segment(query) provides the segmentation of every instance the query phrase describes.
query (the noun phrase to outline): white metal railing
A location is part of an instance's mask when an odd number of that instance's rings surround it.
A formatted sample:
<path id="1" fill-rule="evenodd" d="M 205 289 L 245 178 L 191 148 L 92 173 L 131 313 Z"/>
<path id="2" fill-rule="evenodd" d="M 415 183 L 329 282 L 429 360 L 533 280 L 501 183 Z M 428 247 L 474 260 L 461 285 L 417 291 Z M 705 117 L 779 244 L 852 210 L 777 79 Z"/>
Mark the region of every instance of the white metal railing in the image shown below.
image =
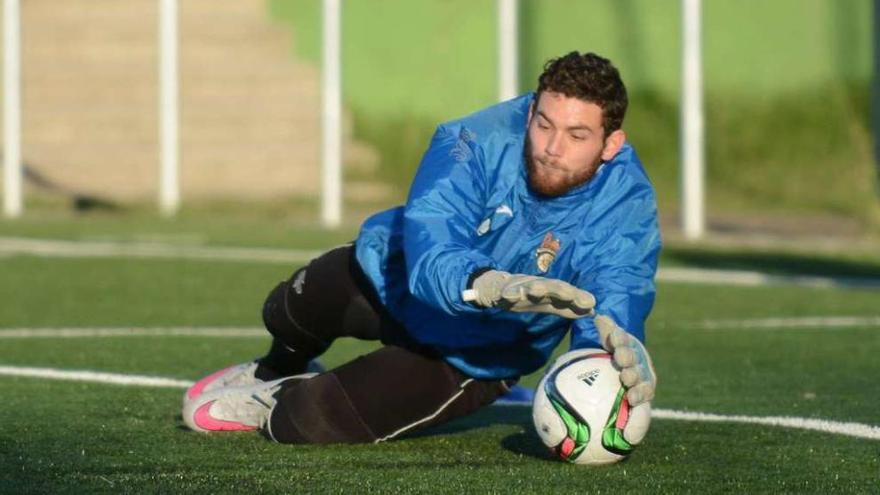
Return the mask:
<path id="1" fill-rule="evenodd" d="M 518 95 L 518 61 L 519 57 L 518 50 L 518 0 L 498 0 L 498 61 L 499 65 L 498 76 L 499 89 L 498 94 L 501 101 L 510 99 Z"/>
<path id="2" fill-rule="evenodd" d="M 321 219 L 325 227 L 335 228 L 341 223 L 342 207 L 342 186 L 341 91 L 341 0 L 323 0 L 322 99 L 322 186 Z"/>
<path id="3" fill-rule="evenodd" d="M 682 159 L 681 172 L 682 181 L 681 200 L 682 224 L 685 237 L 692 240 L 701 238 L 705 230 L 704 181 L 704 121 L 703 98 L 701 42 L 701 0 L 682 0 L 683 17 L 682 70 L 681 136 L 682 141 L 681 148 Z"/>
<path id="4" fill-rule="evenodd" d="M 178 53 L 179 49 L 178 28 L 178 0 L 160 0 L 159 11 L 159 140 L 160 144 L 159 189 L 159 209 L 164 216 L 173 216 L 180 208 L 179 165 L 179 92 Z"/>
<path id="5" fill-rule="evenodd" d="M 23 170 L 21 148 L 21 106 L 20 15 L 20 0 L 4 0 L 3 20 L 4 34 L 4 144 L 3 152 L 4 158 L 4 216 L 11 218 L 19 217 L 23 210 L 22 179 Z"/>

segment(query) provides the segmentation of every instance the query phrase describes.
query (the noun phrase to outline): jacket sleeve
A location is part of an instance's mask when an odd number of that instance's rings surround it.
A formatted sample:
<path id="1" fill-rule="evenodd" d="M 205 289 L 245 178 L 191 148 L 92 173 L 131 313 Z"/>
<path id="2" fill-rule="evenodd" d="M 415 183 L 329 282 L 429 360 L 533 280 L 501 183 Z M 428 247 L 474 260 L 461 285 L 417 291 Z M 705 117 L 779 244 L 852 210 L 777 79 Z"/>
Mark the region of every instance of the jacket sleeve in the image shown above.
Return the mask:
<path id="1" fill-rule="evenodd" d="M 590 251 L 588 269 L 580 273 L 577 285 L 593 293 L 597 300 L 596 313 L 610 316 L 621 327 L 643 342 L 645 341 L 645 322 L 653 306 L 655 295 L 654 277 L 657 269 L 657 260 L 661 244 L 657 219 L 656 205 L 652 189 L 648 185 L 622 200 L 603 223 L 609 226 L 606 234 L 599 239 Z M 571 349 L 601 347 L 593 318 L 581 318 L 572 323 Z"/>
<path id="2" fill-rule="evenodd" d="M 485 209 L 486 181 L 482 152 L 475 144 L 467 128 L 439 126 L 422 160 L 411 188 L 404 214 L 404 246 L 409 290 L 414 297 L 427 304 L 452 315 L 480 312 L 479 308 L 463 301 L 461 295 L 472 272 L 479 268 L 496 266 L 494 259 L 472 248 L 473 238 Z"/>

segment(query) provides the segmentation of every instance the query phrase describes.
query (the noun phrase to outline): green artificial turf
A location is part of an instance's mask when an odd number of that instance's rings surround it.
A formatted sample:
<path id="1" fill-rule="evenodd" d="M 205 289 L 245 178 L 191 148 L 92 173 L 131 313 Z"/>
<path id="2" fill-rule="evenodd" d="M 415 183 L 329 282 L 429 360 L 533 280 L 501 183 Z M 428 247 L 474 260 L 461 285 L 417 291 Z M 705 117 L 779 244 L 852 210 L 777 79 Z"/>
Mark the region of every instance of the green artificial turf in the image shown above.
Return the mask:
<path id="1" fill-rule="evenodd" d="M 604 468 L 573 467 L 550 459 L 531 427 L 528 407 L 496 407 L 409 438 L 380 445 L 338 446 L 281 446 L 249 433 L 206 436 L 185 431 L 179 418 L 181 388 L 152 388 L 0 376 L 4 400 L 0 412 L 0 493 L 236 492 L 244 491 L 317 493 L 388 492 L 467 493 L 605 492 L 625 490 L 672 493 L 872 493 L 880 481 L 880 441 L 768 426 L 655 419 L 647 440 L 627 462 Z M 660 378 L 656 409 L 735 415 L 789 416 L 880 425 L 880 386 L 876 379 L 876 356 L 880 350 L 878 327 L 757 329 L 704 327 L 706 322 L 771 317 L 836 316 L 878 316 L 878 291 L 678 284 L 659 284 L 656 308 L 648 324 L 649 344 Z M 114 259 L 48 259 L 17 255 L 0 258 L 0 329 L 47 327 L 157 327 L 202 326 L 259 327 L 261 301 L 272 284 L 296 268 L 284 263 Z M 98 371 L 194 380 L 215 369 L 256 357 L 268 346 L 267 336 L 245 337 L 158 337 L 8 338 L 0 340 L 0 365 Z M 342 338 L 321 360 L 329 368 L 376 348 L 376 344 Z M 679 265 L 694 266 L 728 259 L 730 254 L 689 251 L 675 259 Z M 137 231 L 91 222 L 87 228 L 126 238 Z M 834 265 L 826 255 L 824 273 L 853 275 L 861 265 Z M 331 245 L 335 238 L 315 232 L 299 239 L 307 246 Z M 523 385 L 535 386 L 540 372 L 523 378 Z M 216 237 L 235 243 L 235 232 Z M 199 236 L 216 227 L 202 226 Z M 58 229 L 76 238 L 73 230 Z"/>

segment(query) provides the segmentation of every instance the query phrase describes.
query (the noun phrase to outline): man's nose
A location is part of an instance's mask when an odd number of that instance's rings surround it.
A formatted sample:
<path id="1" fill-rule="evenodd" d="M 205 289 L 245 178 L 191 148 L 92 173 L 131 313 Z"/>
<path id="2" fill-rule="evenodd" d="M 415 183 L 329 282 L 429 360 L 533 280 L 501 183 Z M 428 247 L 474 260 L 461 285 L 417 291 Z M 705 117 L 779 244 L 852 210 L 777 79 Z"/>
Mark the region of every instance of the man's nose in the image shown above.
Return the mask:
<path id="1" fill-rule="evenodd" d="M 563 148 L 563 142 L 561 133 L 557 132 L 553 132 L 550 137 L 546 144 L 545 151 L 548 155 L 555 156 L 560 156 L 562 152 Z"/>

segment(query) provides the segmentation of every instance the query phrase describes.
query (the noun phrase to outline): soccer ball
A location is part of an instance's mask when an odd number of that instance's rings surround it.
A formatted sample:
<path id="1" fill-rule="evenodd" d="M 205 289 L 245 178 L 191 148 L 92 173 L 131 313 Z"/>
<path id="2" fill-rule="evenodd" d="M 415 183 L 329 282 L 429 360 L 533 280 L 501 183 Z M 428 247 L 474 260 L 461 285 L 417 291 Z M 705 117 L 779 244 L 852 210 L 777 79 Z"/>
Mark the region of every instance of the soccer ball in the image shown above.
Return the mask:
<path id="1" fill-rule="evenodd" d="M 629 419 L 629 405 L 625 397 L 625 390 L 619 381 L 619 370 L 607 352 L 599 349 L 587 349 L 568 352 L 557 359 L 541 381 L 536 391 L 533 406 L 533 421 L 538 434 L 542 441 L 555 455 L 565 461 L 577 464 L 596 465 L 618 462 L 628 456 L 635 447 L 624 438 L 623 431 Z"/>

